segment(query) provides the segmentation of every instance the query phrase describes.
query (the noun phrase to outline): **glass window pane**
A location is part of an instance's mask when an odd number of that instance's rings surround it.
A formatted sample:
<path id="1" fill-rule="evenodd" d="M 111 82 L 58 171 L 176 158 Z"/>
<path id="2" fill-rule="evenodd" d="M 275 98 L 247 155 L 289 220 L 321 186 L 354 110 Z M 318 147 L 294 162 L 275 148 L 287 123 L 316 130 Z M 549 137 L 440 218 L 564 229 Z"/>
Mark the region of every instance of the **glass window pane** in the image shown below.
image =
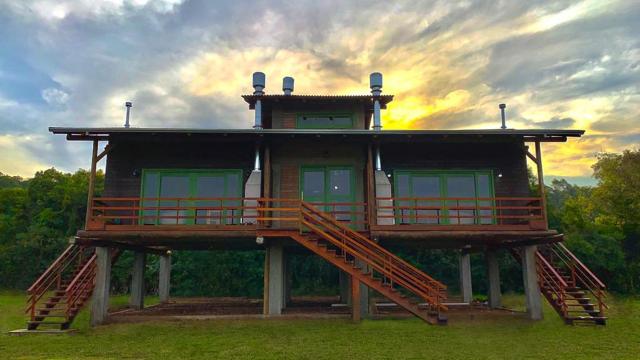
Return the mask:
<path id="1" fill-rule="evenodd" d="M 436 176 L 420 176 L 413 176 L 412 181 L 412 189 L 413 197 L 420 198 L 415 201 L 416 210 L 415 213 L 415 222 L 422 224 L 439 224 L 442 210 L 442 201 L 432 199 L 441 197 L 440 190 L 440 177 Z"/>
<path id="2" fill-rule="evenodd" d="M 320 170 L 309 170 L 303 172 L 303 197 L 311 201 L 323 201 L 325 193 L 324 191 L 325 187 L 324 171 Z"/>
<path id="3" fill-rule="evenodd" d="M 336 169 L 332 170 L 329 170 L 329 194 L 337 196 L 347 196 L 351 194 L 351 171 L 348 169 Z"/>
<path id="4" fill-rule="evenodd" d="M 474 176 L 464 175 L 451 175 L 446 177 L 447 194 L 449 198 L 475 198 L 475 181 Z M 451 224 L 473 224 L 475 219 L 475 200 L 448 200 L 449 214 L 449 219 Z"/>
<path id="5" fill-rule="evenodd" d="M 353 126 L 351 116 L 347 115 L 304 115 L 300 117 L 300 126 L 304 128 L 349 128 Z"/>
<path id="6" fill-rule="evenodd" d="M 490 180 L 489 175 L 485 174 L 478 174 L 477 177 L 477 196 L 480 198 L 491 198 L 491 191 Z M 490 209 L 482 209 L 478 211 L 479 215 L 479 224 L 493 224 L 493 211 Z M 494 201 L 486 200 L 479 200 L 477 204 L 481 207 L 492 207 Z"/>
<path id="7" fill-rule="evenodd" d="M 159 183 L 159 174 L 152 172 L 145 172 L 143 182 L 143 198 L 157 198 L 159 194 L 157 194 Z M 149 224 L 155 224 L 157 220 L 157 212 L 158 200 L 143 200 L 141 203 L 142 208 L 143 206 L 141 223 L 146 225 Z"/>
<path id="8" fill-rule="evenodd" d="M 189 176 L 162 176 L 161 180 L 160 197 L 163 198 L 189 198 Z M 159 211 L 160 218 L 159 221 L 160 224 L 183 224 L 187 223 L 187 211 L 183 210 L 168 209 Z M 180 203 L 178 200 L 160 200 L 160 206 L 165 207 L 174 207 L 187 205 L 183 199 Z"/>
<path id="9" fill-rule="evenodd" d="M 193 197 L 198 198 L 211 198 L 206 200 L 195 200 L 193 205 L 197 207 L 196 212 L 196 224 L 220 224 L 224 223 L 224 214 L 221 210 L 222 202 L 219 198 L 225 197 L 225 180 L 224 175 L 213 176 L 208 175 L 206 176 L 200 176 L 196 178 L 196 191 Z"/>

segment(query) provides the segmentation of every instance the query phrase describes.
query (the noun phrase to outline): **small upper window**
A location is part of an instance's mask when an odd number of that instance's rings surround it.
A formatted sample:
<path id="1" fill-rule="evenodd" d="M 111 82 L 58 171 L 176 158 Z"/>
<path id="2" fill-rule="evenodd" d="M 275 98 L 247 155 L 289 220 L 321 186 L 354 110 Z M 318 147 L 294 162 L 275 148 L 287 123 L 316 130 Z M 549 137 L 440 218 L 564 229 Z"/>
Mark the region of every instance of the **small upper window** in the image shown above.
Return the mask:
<path id="1" fill-rule="evenodd" d="M 344 113 L 306 113 L 304 114 L 299 114 L 297 118 L 297 128 L 321 129 L 325 128 L 342 129 L 354 128 L 352 114 Z"/>

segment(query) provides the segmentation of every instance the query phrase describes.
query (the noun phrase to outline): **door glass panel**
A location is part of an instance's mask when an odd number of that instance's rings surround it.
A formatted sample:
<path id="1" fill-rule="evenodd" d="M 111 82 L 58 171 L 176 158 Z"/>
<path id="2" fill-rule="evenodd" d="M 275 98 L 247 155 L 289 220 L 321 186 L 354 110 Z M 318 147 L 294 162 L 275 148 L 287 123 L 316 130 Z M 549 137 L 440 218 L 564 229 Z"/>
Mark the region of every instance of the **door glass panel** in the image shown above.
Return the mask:
<path id="1" fill-rule="evenodd" d="M 241 219 L 242 211 L 241 212 L 242 201 L 238 198 L 241 198 L 241 175 L 237 173 L 235 174 L 228 174 L 226 177 L 226 197 L 233 198 L 230 200 L 225 200 L 226 206 L 229 206 L 231 210 L 230 211 L 231 219 L 230 223 L 237 224 L 241 223 Z"/>
<path id="2" fill-rule="evenodd" d="M 323 200 L 325 195 L 325 176 L 324 171 L 320 170 L 308 170 L 303 172 L 303 199 L 310 201 L 318 202 Z"/>
<path id="3" fill-rule="evenodd" d="M 160 197 L 163 198 L 189 198 L 189 176 L 162 176 L 161 180 Z M 160 218 L 159 221 L 160 224 L 183 224 L 187 223 L 187 210 L 167 209 L 159 211 Z M 185 200 L 163 200 L 159 202 L 161 207 L 175 207 L 188 205 Z"/>
<path id="4" fill-rule="evenodd" d="M 218 199 L 209 199 L 207 200 L 195 200 L 194 205 L 196 208 L 196 224 L 221 224 L 226 223 L 225 213 L 222 211 L 223 201 Z M 219 176 L 201 176 L 196 178 L 196 192 L 194 195 L 195 198 L 223 198 L 225 195 L 225 179 L 223 174 Z"/>
<path id="5" fill-rule="evenodd" d="M 436 224 L 440 223 L 440 218 L 442 210 L 442 200 L 435 200 L 440 197 L 440 177 L 436 176 L 414 176 L 412 179 L 412 189 L 413 197 L 423 199 L 416 199 L 414 203 L 416 208 L 414 218 L 414 223 L 425 224 Z"/>
<path id="6" fill-rule="evenodd" d="M 159 183 L 159 175 L 156 173 L 145 173 L 143 184 L 143 198 L 148 199 L 153 199 L 157 198 L 157 194 Z M 146 225 L 149 224 L 156 224 L 157 220 L 157 212 L 158 200 L 144 200 L 140 203 L 143 209 L 141 213 L 142 215 L 141 223 Z"/>
<path id="7" fill-rule="evenodd" d="M 328 172 L 329 187 L 326 202 L 329 203 L 340 203 L 351 202 L 352 188 L 351 190 L 352 171 L 349 169 L 330 169 Z M 349 222 L 351 221 L 353 209 L 351 205 L 327 205 L 328 211 L 332 212 L 337 220 Z"/>
<path id="8" fill-rule="evenodd" d="M 464 175 L 450 175 L 446 177 L 447 195 L 448 198 L 475 198 L 475 183 L 474 176 Z M 449 209 L 449 219 L 451 224 L 474 224 L 475 208 L 475 200 L 447 200 L 447 206 Z"/>
<path id="9" fill-rule="evenodd" d="M 486 199 L 491 198 L 491 188 L 489 175 L 485 174 L 477 174 L 477 188 L 476 190 L 478 198 L 483 199 L 483 197 L 486 200 L 478 200 L 478 207 L 493 207 L 493 201 Z M 479 224 L 493 224 L 493 210 L 489 209 L 482 209 L 478 211 L 479 215 Z"/>
<path id="10" fill-rule="evenodd" d="M 409 208 L 413 205 L 411 201 L 405 200 L 398 200 L 396 204 L 396 215 L 400 224 L 409 224 L 411 221 L 411 214 L 412 212 Z M 396 190 L 397 192 L 396 197 L 401 198 L 406 198 L 411 197 L 410 184 L 410 178 L 408 174 L 399 174 L 396 178 L 397 183 L 396 186 Z"/>

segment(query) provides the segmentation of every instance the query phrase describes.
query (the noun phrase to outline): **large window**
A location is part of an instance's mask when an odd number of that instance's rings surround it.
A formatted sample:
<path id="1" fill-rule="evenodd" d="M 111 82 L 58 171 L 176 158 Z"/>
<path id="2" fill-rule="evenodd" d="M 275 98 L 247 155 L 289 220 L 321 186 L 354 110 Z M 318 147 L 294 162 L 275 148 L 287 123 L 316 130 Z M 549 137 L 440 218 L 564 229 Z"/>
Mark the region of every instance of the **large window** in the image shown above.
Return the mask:
<path id="1" fill-rule="evenodd" d="M 141 203 L 144 209 L 141 213 L 143 224 L 235 224 L 240 223 L 241 211 L 242 183 L 242 170 L 167 170 L 145 169 L 143 173 L 142 189 L 141 194 L 144 199 Z"/>
<path id="2" fill-rule="evenodd" d="M 349 129 L 354 127 L 353 114 L 349 113 L 303 113 L 297 115 L 297 128 L 316 129 Z"/>
<path id="3" fill-rule="evenodd" d="M 318 204 L 324 204 L 317 206 L 322 210 L 332 213 L 338 220 L 342 221 L 349 222 L 354 220 L 354 209 L 352 204 L 346 205 L 341 205 L 341 203 L 353 203 L 355 199 L 355 179 L 352 167 L 330 166 L 310 166 L 301 168 L 301 198 L 305 201 Z"/>
<path id="4" fill-rule="evenodd" d="M 396 222 L 402 224 L 494 224 L 493 211 L 482 207 L 491 207 L 493 203 L 492 199 L 494 194 L 492 176 L 491 171 L 394 171 L 394 190 L 396 201 Z"/>

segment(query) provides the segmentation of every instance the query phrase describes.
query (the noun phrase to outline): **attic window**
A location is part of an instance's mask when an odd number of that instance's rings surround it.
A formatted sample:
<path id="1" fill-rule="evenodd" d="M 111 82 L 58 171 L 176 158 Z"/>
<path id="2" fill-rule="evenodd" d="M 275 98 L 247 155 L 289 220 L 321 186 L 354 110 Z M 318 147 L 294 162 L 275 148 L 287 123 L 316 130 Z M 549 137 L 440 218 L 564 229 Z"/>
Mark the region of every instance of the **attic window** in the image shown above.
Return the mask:
<path id="1" fill-rule="evenodd" d="M 349 113 L 305 113 L 297 115 L 297 128 L 305 129 L 349 129 L 354 127 L 353 122 L 353 114 Z"/>

